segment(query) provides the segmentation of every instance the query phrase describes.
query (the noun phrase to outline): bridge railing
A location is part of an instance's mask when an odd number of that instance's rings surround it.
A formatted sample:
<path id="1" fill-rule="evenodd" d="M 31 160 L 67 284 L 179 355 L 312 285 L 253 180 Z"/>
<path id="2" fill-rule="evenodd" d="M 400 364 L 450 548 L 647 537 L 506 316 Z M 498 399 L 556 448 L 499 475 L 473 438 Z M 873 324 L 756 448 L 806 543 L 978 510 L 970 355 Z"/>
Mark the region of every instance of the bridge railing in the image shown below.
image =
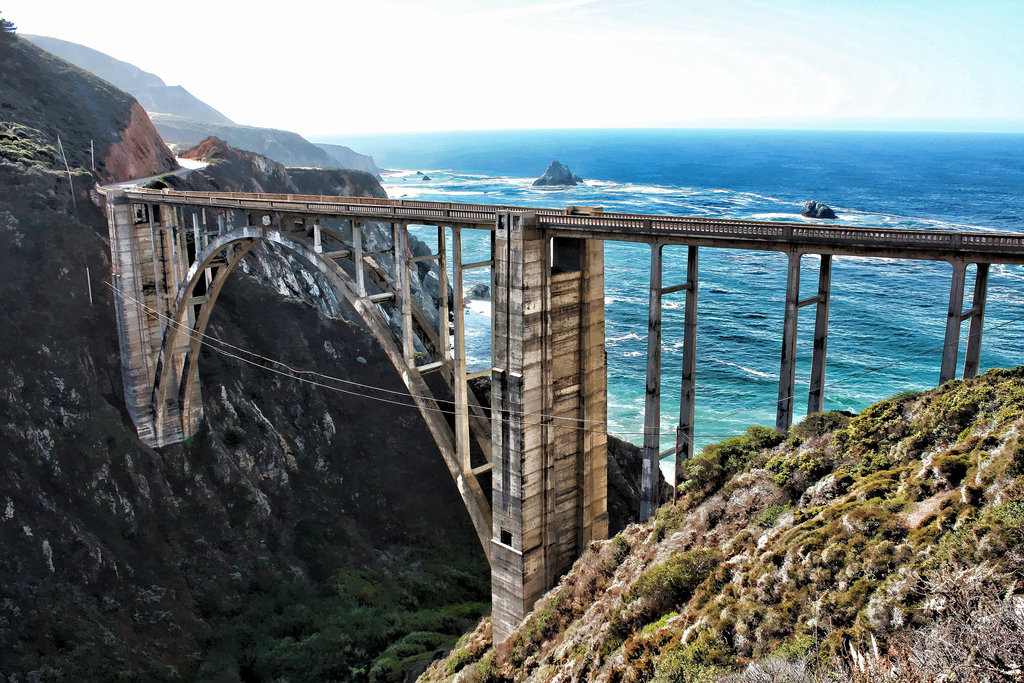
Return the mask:
<path id="1" fill-rule="evenodd" d="M 536 212 L 540 224 L 563 229 L 607 233 L 611 240 L 616 234 L 684 239 L 689 236 L 715 239 L 749 241 L 752 247 L 758 243 L 790 242 L 796 244 L 845 246 L 875 249 L 919 249 L 937 252 L 963 250 L 982 252 L 1024 254 L 1024 234 L 916 230 L 822 225 L 697 217 L 616 213 L 577 214 L 571 210 L 410 200 L 393 200 L 369 197 L 345 197 L 314 195 L 186 192 L 167 190 L 131 189 L 127 193 L 133 200 L 228 208 L 333 215 L 364 216 L 368 219 L 465 223 L 485 227 L 492 227 L 500 210 Z"/>

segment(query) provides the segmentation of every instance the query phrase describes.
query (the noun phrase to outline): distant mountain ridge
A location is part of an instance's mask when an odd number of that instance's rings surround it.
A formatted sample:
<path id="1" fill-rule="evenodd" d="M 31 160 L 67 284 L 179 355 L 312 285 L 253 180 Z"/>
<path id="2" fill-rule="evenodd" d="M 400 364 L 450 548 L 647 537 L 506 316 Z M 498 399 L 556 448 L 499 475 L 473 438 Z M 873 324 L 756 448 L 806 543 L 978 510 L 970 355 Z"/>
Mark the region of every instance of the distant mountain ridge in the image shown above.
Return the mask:
<path id="1" fill-rule="evenodd" d="M 152 113 L 151 118 L 160 135 L 169 143 L 188 148 L 198 144 L 210 136 L 215 136 L 235 148 L 257 153 L 288 166 L 335 168 L 346 168 L 365 171 L 376 176 L 380 171 L 371 157 L 359 154 L 346 147 L 335 145 L 321 146 L 315 145 L 296 133 L 283 130 L 242 125 L 217 123 L 163 113 Z"/>
<path id="2" fill-rule="evenodd" d="M 175 114 L 215 122 L 229 124 L 233 123 L 228 117 L 194 96 L 181 86 L 169 86 L 160 78 L 133 65 L 86 46 L 50 37 L 33 35 L 21 35 L 27 40 L 56 56 L 94 74 L 134 96 L 146 111 Z"/>
<path id="3" fill-rule="evenodd" d="M 50 37 L 31 35 L 21 36 L 54 55 L 101 78 L 134 96 L 147 112 L 161 137 L 172 147 L 189 148 L 214 135 L 236 148 L 263 155 L 287 166 L 342 168 L 364 171 L 376 175 L 381 172 L 372 158 L 340 145 L 316 145 L 294 132 L 237 124 L 220 112 L 197 98 L 180 85 L 169 86 L 158 76 L 86 46 Z"/>

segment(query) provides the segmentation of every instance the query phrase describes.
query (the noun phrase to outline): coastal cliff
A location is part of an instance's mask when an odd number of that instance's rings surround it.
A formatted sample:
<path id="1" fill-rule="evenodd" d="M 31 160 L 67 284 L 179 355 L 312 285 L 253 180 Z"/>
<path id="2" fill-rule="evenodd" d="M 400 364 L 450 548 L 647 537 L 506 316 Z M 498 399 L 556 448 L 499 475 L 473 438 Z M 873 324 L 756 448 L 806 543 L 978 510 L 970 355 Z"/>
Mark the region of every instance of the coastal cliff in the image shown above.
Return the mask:
<path id="1" fill-rule="evenodd" d="M 124 179 L 120 174 L 176 169 L 160 138 L 150 138 L 132 97 L 12 36 L 1 44 L 0 147 L 0 319 L 0 628 L 0 677 L 21 680 L 132 680 L 330 678 L 404 674 L 410 663 L 447 645 L 486 610 L 488 565 L 433 441 L 416 411 L 376 410 L 366 400 L 295 382 L 208 350 L 199 357 L 206 418 L 201 432 L 184 444 L 153 450 L 140 443 L 125 409 L 109 272 L 106 219 L 90 190 L 95 179 Z M 293 297 L 282 297 L 278 270 L 266 275 L 255 261 L 226 284 L 208 330 L 217 337 L 295 366 L 317 367 L 351 381 L 401 391 L 403 386 L 386 357 L 342 304 L 328 314 Z M 58 129 L 72 170 L 73 193 L 55 140 Z M 117 144 L 131 164 L 105 162 Z M 97 176 L 89 170 L 89 139 L 96 141 Z M 359 175 L 368 192 L 380 193 L 379 185 Z M 210 171 L 206 182 L 231 184 Z"/>

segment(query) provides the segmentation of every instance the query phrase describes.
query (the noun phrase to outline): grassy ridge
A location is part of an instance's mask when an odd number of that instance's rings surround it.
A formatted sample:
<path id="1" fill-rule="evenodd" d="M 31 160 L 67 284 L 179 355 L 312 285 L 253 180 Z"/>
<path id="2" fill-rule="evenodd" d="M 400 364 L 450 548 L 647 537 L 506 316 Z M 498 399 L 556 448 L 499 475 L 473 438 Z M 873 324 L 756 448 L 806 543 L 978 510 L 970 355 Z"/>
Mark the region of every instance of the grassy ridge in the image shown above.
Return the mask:
<path id="1" fill-rule="evenodd" d="M 792 680 L 925 680 L 951 670 L 963 680 L 1014 680 L 1023 664 L 1019 644 L 1024 636 L 1024 440 L 1024 369 L 991 371 L 974 380 L 948 383 L 924 394 L 903 394 L 874 405 L 855 416 L 839 413 L 814 414 L 784 435 L 760 428 L 709 447 L 688 463 L 679 503 L 662 507 L 656 518 L 607 542 L 594 544 L 559 586 L 543 599 L 515 635 L 498 648 L 488 647 L 485 624 L 446 660 L 435 665 L 424 680 L 445 680 L 460 671 L 466 681 L 548 680 L 560 673 L 581 680 L 631 681 Z"/>

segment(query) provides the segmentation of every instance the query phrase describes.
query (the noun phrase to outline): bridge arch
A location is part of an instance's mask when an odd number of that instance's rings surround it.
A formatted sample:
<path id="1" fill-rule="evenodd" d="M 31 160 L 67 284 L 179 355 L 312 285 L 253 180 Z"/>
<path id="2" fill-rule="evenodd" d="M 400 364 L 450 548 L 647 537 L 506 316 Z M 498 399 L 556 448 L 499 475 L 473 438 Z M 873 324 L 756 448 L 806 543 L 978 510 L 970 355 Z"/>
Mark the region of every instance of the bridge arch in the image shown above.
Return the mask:
<path id="1" fill-rule="evenodd" d="M 357 313 L 398 372 L 432 435 L 451 474 L 485 551 L 489 553 L 492 533 L 490 505 L 476 478 L 464 471 L 456 452 L 454 434 L 420 372 L 408 362 L 391 328 L 370 299 L 359 295 L 357 284 L 336 260 L 299 237 L 272 227 L 246 226 L 216 236 L 196 255 L 178 288 L 164 332 L 154 372 L 150 403 L 157 439 L 179 430 L 186 436 L 194 432 L 202 418 L 201 398 L 198 389 L 198 356 L 213 309 L 224 284 L 237 265 L 252 248 L 264 241 L 284 247 L 317 270 L 339 298 L 345 300 Z M 318 230 L 340 239 L 337 233 L 317 225 Z M 205 280 L 206 292 L 196 297 L 195 292 Z"/>

